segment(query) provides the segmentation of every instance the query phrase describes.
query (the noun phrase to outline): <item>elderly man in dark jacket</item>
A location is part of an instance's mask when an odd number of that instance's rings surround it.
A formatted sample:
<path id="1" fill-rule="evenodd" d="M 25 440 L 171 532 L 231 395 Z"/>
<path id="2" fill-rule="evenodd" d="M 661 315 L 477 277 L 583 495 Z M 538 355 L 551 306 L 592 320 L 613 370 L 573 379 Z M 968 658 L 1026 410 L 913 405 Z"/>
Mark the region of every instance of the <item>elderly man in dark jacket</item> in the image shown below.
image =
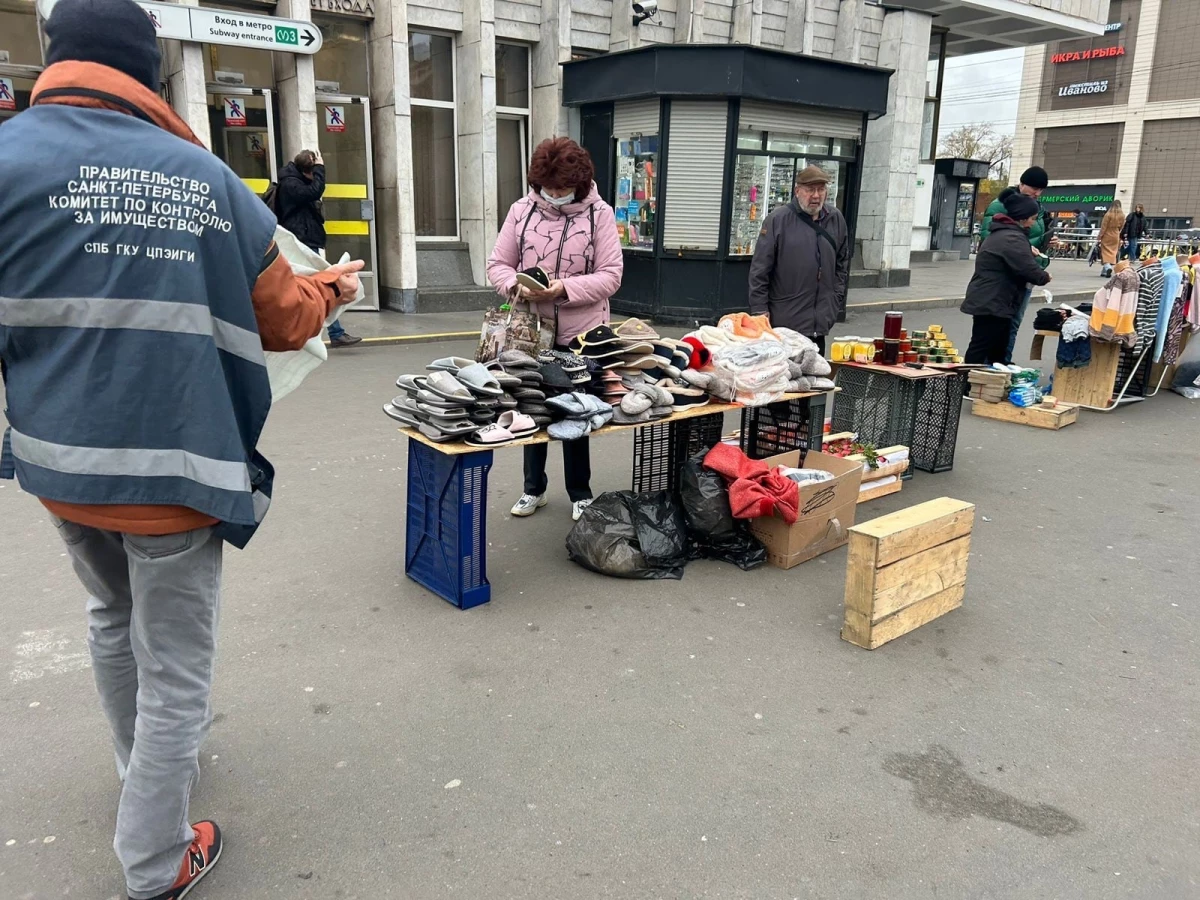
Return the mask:
<path id="1" fill-rule="evenodd" d="M 966 363 L 1006 362 L 1011 325 L 1024 299 L 1027 284 L 1046 285 L 1052 277 L 1039 263 L 1029 242 L 1029 231 L 1038 217 L 1039 207 L 1036 199 L 1015 192 L 1005 196 L 1003 202 L 1005 213 L 993 216 L 990 232 L 977 253 L 975 270 L 960 310 L 974 317 L 972 335 L 965 359 Z"/>
<path id="2" fill-rule="evenodd" d="M 303 150 L 279 174 L 276 204 L 279 224 L 312 250 L 324 255 L 327 240 L 324 217 L 320 203 L 326 187 L 325 167 L 319 151 Z M 362 338 L 348 334 L 338 320 L 328 327 L 331 347 L 342 347 L 360 343 Z"/>
<path id="3" fill-rule="evenodd" d="M 851 254 L 848 228 L 842 213 L 835 207 L 827 204 L 830 175 L 815 165 L 809 165 L 798 175 L 795 195 L 790 203 L 773 211 L 766 219 L 760 232 L 749 274 L 749 306 L 752 314 L 768 314 L 772 325 L 790 328 L 814 340 L 824 353 L 826 338 L 846 300 Z"/>

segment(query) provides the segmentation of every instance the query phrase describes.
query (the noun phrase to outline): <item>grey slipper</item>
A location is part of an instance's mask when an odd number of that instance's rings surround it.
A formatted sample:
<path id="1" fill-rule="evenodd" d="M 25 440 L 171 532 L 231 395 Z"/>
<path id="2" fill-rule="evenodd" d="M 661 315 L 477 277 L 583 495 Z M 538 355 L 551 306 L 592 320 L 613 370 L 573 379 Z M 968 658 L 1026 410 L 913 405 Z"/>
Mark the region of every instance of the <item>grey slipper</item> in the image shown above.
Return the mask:
<path id="1" fill-rule="evenodd" d="M 418 403 L 418 407 L 421 413 L 428 419 L 435 419 L 445 421 L 451 421 L 457 419 L 465 419 L 469 416 L 466 407 L 449 408 L 437 407 L 422 403 Z"/>
<path id="2" fill-rule="evenodd" d="M 448 400 L 428 390 L 421 390 L 417 392 L 415 399 L 416 402 L 439 408 L 447 409 L 464 408 L 474 402 L 474 398 L 470 401 L 454 400 Z"/>
<path id="3" fill-rule="evenodd" d="M 459 401 L 466 403 L 473 402 L 474 396 L 467 387 L 448 372 L 439 371 L 432 373 L 423 379 L 419 378 L 416 381 L 418 387 L 422 387 L 446 400 Z"/>
<path id="4" fill-rule="evenodd" d="M 638 415 L 649 410 L 653 404 L 651 398 L 645 389 L 649 386 L 640 386 L 636 389 L 622 398 L 620 405 L 622 411 L 631 416 Z"/>
<path id="5" fill-rule="evenodd" d="M 476 363 L 457 372 L 457 379 L 473 393 L 480 396 L 498 398 L 503 394 L 503 390 L 491 371 L 481 364 Z"/>
<path id="6" fill-rule="evenodd" d="M 396 386 L 406 391 L 411 395 L 415 395 L 419 387 L 416 383 L 417 376 L 409 374 L 399 376 L 396 382 Z"/>
<path id="7" fill-rule="evenodd" d="M 439 359 L 432 362 L 425 368 L 429 371 L 445 371 L 455 374 L 462 369 L 477 364 L 472 360 L 452 356 Z"/>
<path id="8" fill-rule="evenodd" d="M 419 428 L 421 422 L 405 410 L 390 403 L 383 405 L 383 411 L 391 418 L 410 428 Z"/>
<path id="9" fill-rule="evenodd" d="M 513 391 L 513 396 L 519 401 L 531 401 L 544 402 L 546 399 L 546 395 L 543 391 L 531 388 L 524 388 Z"/>
<path id="10" fill-rule="evenodd" d="M 566 419 L 558 422 L 551 424 L 547 430 L 550 437 L 562 441 L 570 441 L 579 439 L 587 436 L 591 430 L 586 420 L 572 419 Z"/>
<path id="11" fill-rule="evenodd" d="M 626 425 L 634 425 L 650 421 L 650 413 L 648 409 L 636 414 L 630 414 L 626 412 L 618 406 L 614 408 L 612 420 L 613 424 Z"/>

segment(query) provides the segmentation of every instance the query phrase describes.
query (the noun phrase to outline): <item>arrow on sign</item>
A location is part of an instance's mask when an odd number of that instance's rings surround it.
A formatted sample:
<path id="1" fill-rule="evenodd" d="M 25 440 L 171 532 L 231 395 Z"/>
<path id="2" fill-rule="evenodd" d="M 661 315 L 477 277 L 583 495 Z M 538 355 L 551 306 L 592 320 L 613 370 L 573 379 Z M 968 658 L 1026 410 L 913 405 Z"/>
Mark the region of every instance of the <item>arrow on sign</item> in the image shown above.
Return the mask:
<path id="1" fill-rule="evenodd" d="M 305 30 L 302 35 L 306 47 L 311 47 L 315 39 L 315 37 L 312 33 L 307 30 Z"/>

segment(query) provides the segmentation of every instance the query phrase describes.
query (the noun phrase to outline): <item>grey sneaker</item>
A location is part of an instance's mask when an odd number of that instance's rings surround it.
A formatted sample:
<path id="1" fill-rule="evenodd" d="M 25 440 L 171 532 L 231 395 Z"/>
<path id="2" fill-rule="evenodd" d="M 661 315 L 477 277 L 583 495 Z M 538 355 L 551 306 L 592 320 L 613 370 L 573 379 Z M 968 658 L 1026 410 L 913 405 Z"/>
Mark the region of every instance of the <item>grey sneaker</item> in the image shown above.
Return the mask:
<path id="1" fill-rule="evenodd" d="M 585 509 L 586 509 L 594 502 L 590 499 L 573 502 L 572 511 L 572 515 L 573 521 L 579 521 Z"/>
<path id="2" fill-rule="evenodd" d="M 522 494 L 511 510 L 511 515 L 518 517 L 527 517 L 532 515 L 539 509 L 545 506 L 548 501 L 546 495 L 533 496 L 528 494 Z"/>

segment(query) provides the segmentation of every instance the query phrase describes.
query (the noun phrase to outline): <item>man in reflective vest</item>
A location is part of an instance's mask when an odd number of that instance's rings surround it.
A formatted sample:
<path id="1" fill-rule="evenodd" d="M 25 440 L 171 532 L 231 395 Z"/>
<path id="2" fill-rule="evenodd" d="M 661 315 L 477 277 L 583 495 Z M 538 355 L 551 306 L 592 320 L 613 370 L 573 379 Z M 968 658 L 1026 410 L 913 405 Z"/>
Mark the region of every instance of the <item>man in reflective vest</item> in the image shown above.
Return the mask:
<path id="1" fill-rule="evenodd" d="M 361 260 L 308 277 L 296 277 L 273 243 L 274 217 L 228 167 L 206 150 L 157 93 L 161 63 L 154 28 L 133 0 L 60 0 L 47 23 L 49 65 L 33 88 L 30 108 L 0 128 L 0 351 L 8 405 L 0 477 L 14 477 L 49 510 L 88 594 L 89 645 L 97 687 L 114 736 L 118 773 L 123 779 L 114 844 L 132 900 L 177 900 L 211 869 L 221 851 L 221 833 L 213 822 L 188 823 L 188 801 L 207 727 L 224 541 L 245 547 L 269 505 L 273 470 L 256 448 L 271 398 L 263 351 L 297 349 L 319 332 L 329 311 L 355 297 Z"/>

